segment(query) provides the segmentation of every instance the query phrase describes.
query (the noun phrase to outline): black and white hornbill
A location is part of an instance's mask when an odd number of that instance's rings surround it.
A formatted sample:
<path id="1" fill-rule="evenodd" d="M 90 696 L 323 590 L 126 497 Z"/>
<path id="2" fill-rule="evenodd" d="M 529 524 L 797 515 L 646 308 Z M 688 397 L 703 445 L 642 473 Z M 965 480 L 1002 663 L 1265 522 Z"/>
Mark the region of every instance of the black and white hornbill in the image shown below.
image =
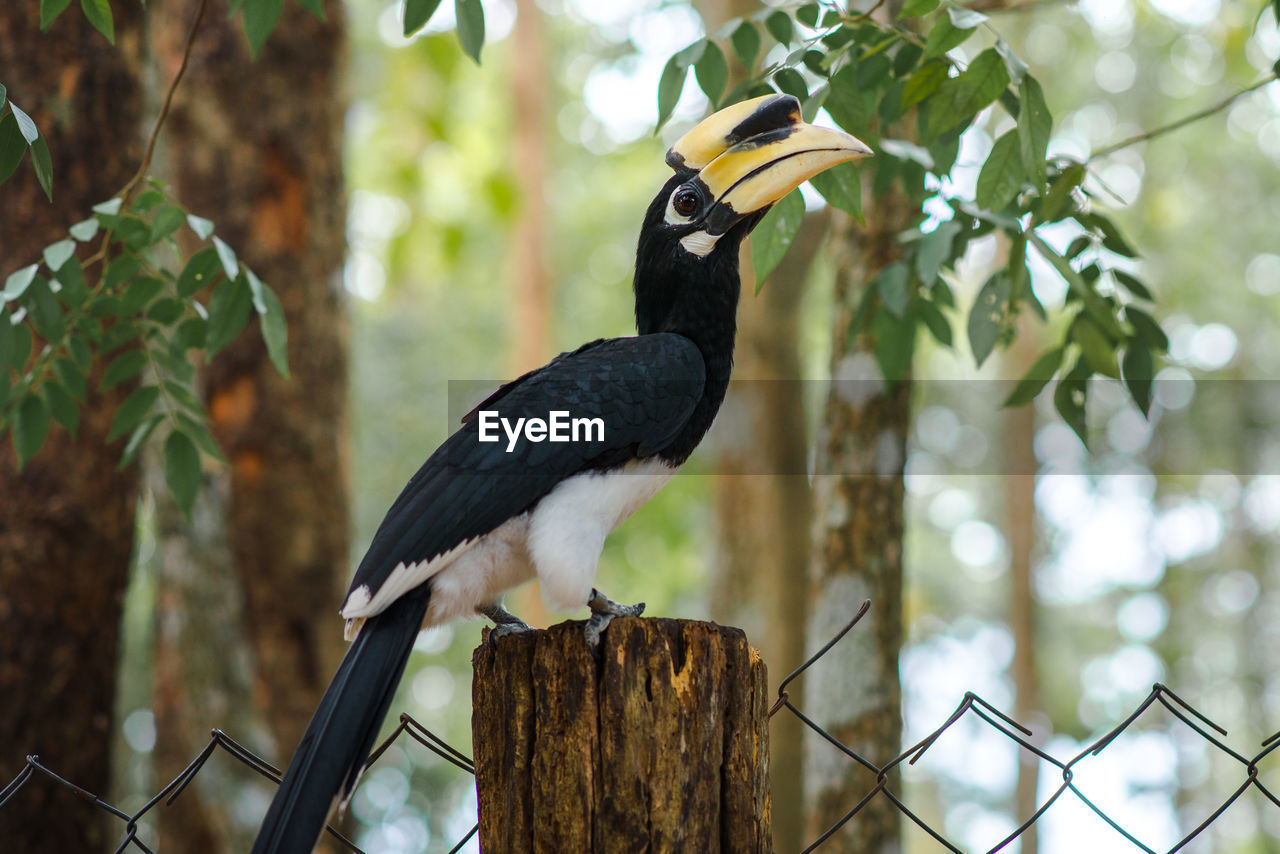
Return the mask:
<path id="1" fill-rule="evenodd" d="M 524 626 L 500 607 L 504 592 L 537 576 L 549 605 L 561 611 L 589 605 L 588 642 L 594 644 L 611 616 L 638 613 L 641 606 L 618 606 L 592 587 L 603 542 L 612 529 L 658 491 L 688 457 L 710 427 L 726 392 L 732 364 L 739 285 L 738 246 L 773 203 L 811 176 L 833 165 L 866 156 L 870 149 L 850 135 L 805 124 L 795 98 L 775 94 L 729 107 L 703 120 L 673 146 L 666 159 L 675 172 L 649 206 L 640 232 L 634 281 L 637 337 L 595 340 L 504 386 L 477 408 L 507 419 L 546 419 L 555 410 L 603 422 L 604 430 L 570 442 L 536 441 L 538 435 L 527 430 L 516 443 L 485 441 L 474 411 L 411 479 L 388 512 L 359 566 L 341 610 L 353 641 L 303 736 L 255 842 L 255 854 L 298 854 L 311 851 L 336 796 L 349 797 L 375 740 L 420 627 L 482 613 L 510 632 Z"/>

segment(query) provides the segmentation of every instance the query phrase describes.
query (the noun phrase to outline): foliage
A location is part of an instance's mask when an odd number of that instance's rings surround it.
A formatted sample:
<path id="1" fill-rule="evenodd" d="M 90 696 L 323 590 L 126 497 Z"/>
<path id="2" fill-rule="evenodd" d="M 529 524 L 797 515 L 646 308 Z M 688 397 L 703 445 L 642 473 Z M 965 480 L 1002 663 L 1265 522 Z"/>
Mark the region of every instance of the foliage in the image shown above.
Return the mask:
<path id="1" fill-rule="evenodd" d="M 7 275 L 0 311 L 0 407 L 22 465 L 42 447 L 52 420 L 75 436 L 95 365 L 105 365 L 99 384 L 103 389 L 144 378 L 117 408 L 107 440 L 125 438 L 120 465 L 129 465 L 156 428 L 166 423 L 165 477 L 184 509 L 190 509 L 200 482 L 199 448 L 217 459 L 222 457 L 208 428 L 208 417 L 195 389 L 194 353 L 211 357 L 235 338 L 255 312 L 272 362 L 287 376 L 283 309 L 276 295 L 236 258 L 235 251 L 213 233 L 213 223 L 185 211 L 154 181 L 126 207 L 121 196 L 95 206 L 90 217 L 70 227 L 67 237 L 45 247 L 40 260 Z M 210 245 L 176 266 L 177 234 L 184 226 Z M 76 251 L 97 239 L 100 247 L 82 262 Z"/>
<path id="2" fill-rule="evenodd" d="M 990 28 L 985 15 L 958 4 L 912 0 L 892 24 L 815 2 L 729 21 L 716 36 L 699 40 L 669 58 L 658 85 L 659 124 L 670 118 L 690 70 L 714 107 L 778 90 L 799 98 L 806 120 L 822 109 L 841 127 L 868 142 L 878 153 L 866 166 L 836 168 L 812 183 L 828 203 L 861 219 L 862 180 L 869 179 L 876 196 L 892 192 L 898 182 L 909 199 L 921 199 L 933 187 L 946 215 L 919 215 L 915 226 L 899 235 L 905 258 L 880 270 L 866 291 L 847 334 L 871 333 L 885 380 L 898 382 L 909 370 L 916 336 L 922 327 L 945 347 L 955 347 L 951 318 L 958 306 L 946 277 L 974 240 L 998 232 L 1009 242 L 1008 263 L 989 278 L 969 311 L 965 328 L 974 359 L 980 366 L 995 348 L 1010 343 L 1018 316 L 1028 307 L 1043 320 L 1047 314 L 1030 285 L 1028 253 L 1038 254 L 1067 282 L 1070 317 L 1063 340 L 1043 355 L 1010 395 L 1005 405 L 1027 404 L 1057 375 L 1054 402 L 1063 417 L 1084 441 L 1087 380 L 1094 375 L 1122 378 L 1135 403 L 1146 414 L 1155 362 L 1168 343 L 1144 306 L 1153 295 L 1132 271 L 1137 254 L 1084 185 L 1088 164 L 1062 157 L 1045 158 L 1053 122 L 1040 84 L 1009 45 Z M 962 133 L 999 110 L 1015 124 L 997 138 L 982 164 L 973 199 L 955 192 L 953 180 Z M 760 280 L 774 268 L 799 225 L 799 216 L 770 216 L 757 230 Z M 1067 223 L 1079 235 L 1063 254 L 1039 233 L 1043 226 Z M 724 95 L 723 53 L 731 50 L 749 74 Z M 966 64 L 950 52 L 981 40 L 988 45 Z M 797 208 L 797 199 L 777 207 Z"/>
<path id="3" fill-rule="evenodd" d="M 52 169 L 50 153 L 44 138 L 29 115 L 9 99 L 6 87 L 0 83 L 0 185 L 13 175 L 25 154 L 30 150 L 32 163 L 39 183 L 47 198 L 52 202 Z"/>

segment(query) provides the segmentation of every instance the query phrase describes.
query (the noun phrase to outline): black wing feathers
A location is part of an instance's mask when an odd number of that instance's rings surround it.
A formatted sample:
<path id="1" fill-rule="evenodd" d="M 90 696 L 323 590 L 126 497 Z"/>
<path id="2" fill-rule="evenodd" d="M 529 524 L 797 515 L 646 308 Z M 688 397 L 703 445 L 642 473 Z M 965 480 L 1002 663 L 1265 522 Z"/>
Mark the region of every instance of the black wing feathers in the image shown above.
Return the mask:
<path id="1" fill-rule="evenodd" d="M 373 595 L 397 565 L 427 560 L 488 532 L 531 508 L 561 480 L 585 470 L 606 469 L 661 452 L 683 430 L 703 392 L 705 369 L 700 352 L 690 340 L 675 334 L 653 334 L 638 337 L 602 340 L 556 358 L 546 366 L 506 385 L 466 417 L 464 425 L 433 453 L 400 494 L 380 526 L 353 579 L 351 589 L 367 586 Z M 604 441 L 531 442 L 522 437 L 509 453 L 507 435 L 499 428 L 497 442 L 479 442 L 480 410 L 493 410 L 513 423 L 519 418 L 547 418 L 552 410 L 566 411 L 574 418 L 601 418 L 604 423 Z"/>

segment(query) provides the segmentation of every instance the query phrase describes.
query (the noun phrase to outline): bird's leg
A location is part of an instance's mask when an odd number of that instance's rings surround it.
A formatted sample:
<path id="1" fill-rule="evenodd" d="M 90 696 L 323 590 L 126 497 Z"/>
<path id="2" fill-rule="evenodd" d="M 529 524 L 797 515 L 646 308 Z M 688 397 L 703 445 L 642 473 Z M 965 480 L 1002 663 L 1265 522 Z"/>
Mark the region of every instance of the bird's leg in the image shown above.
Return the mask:
<path id="1" fill-rule="evenodd" d="M 601 633 L 615 616 L 639 616 L 643 613 L 645 606 L 643 602 L 632 605 L 624 605 L 614 602 L 594 588 L 587 604 L 592 613 L 586 625 L 585 632 L 588 645 L 594 652 L 598 647 Z"/>
<path id="2" fill-rule="evenodd" d="M 476 607 L 476 612 L 490 619 L 495 625 L 489 636 L 491 640 L 502 636 L 524 632 L 532 630 L 529 625 L 497 603 L 491 603 Z"/>

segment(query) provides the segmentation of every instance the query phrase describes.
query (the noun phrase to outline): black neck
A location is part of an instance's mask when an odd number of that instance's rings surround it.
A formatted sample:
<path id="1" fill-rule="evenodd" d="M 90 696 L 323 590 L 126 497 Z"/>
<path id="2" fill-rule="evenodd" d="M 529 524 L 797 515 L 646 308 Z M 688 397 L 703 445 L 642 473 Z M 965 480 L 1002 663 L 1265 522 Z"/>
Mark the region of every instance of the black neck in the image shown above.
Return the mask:
<path id="1" fill-rule="evenodd" d="M 740 283 L 737 260 L 739 240 L 731 239 L 705 257 L 694 256 L 678 248 L 664 252 L 660 247 L 648 246 L 642 236 L 634 281 L 637 329 L 640 334 L 673 333 L 688 338 L 700 349 L 706 368 L 706 381 L 702 397 L 686 427 L 662 456 L 674 464 L 683 463 L 709 428 L 725 396 L 732 368 Z"/>

